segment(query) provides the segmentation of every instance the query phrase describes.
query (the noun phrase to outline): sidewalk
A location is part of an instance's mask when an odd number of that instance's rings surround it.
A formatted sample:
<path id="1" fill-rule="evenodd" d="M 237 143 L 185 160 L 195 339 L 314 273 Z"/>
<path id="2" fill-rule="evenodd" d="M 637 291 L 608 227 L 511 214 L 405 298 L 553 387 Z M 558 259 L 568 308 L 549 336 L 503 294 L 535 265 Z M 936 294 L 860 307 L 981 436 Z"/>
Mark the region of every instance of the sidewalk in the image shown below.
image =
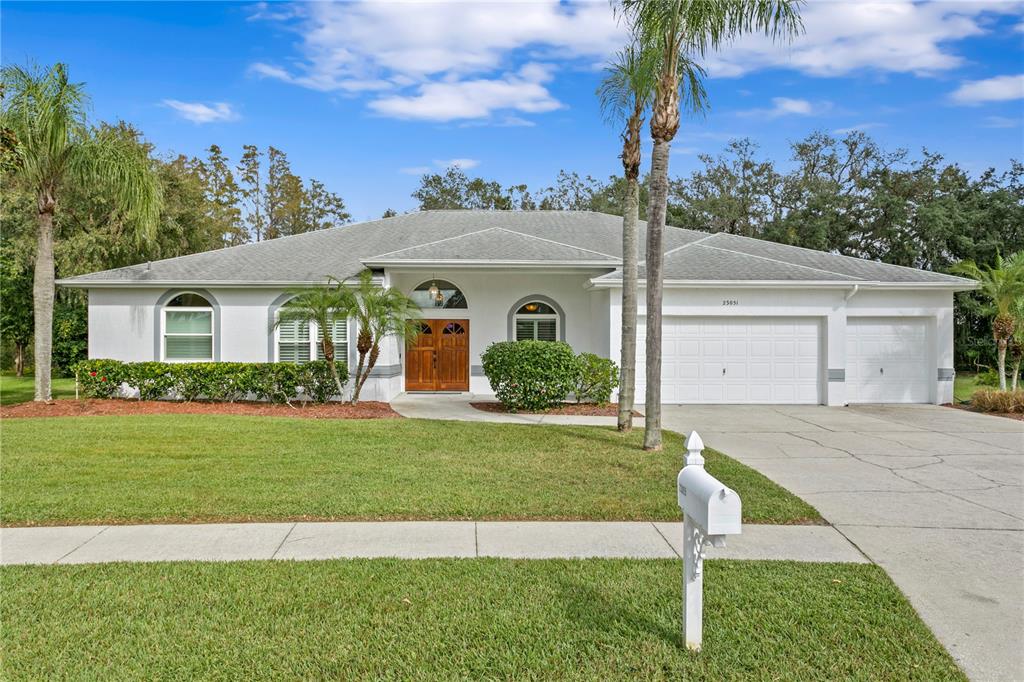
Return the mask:
<path id="1" fill-rule="evenodd" d="M 572 558 L 677 558 L 682 550 L 682 522 L 560 522 L 386 521 L 382 522 L 325 522 L 0 528 L 0 564 L 67 564 L 130 561 L 224 561 L 282 559 L 300 560 L 385 557 L 408 558 L 459 558 L 492 557 L 522 559 Z M 745 525 L 741 536 L 730 537 L 726 548 L 708 550 L 708 558 L 753 559 L 864 563 L 868 560 L 835 529 L 825 526 L 791 526 Z"/>
<path id="2" fill-rule="evenodd" d="M 544 414 L 508 414 L 479 410 L 471 406 L 470 402 L 483 402 L 494 401 L 493 395 L 477 395 L 469 393 L 402 393 L 390 401 L 391 407 L 403 417 L 440 420 L 493 422 L 500 423 L 584 425 L 615 426 L 617 417 L 611 416 L 554 415 Z M 644 422 L 643 417 L 634 417 L 634 427 L 642 427 Z"/>

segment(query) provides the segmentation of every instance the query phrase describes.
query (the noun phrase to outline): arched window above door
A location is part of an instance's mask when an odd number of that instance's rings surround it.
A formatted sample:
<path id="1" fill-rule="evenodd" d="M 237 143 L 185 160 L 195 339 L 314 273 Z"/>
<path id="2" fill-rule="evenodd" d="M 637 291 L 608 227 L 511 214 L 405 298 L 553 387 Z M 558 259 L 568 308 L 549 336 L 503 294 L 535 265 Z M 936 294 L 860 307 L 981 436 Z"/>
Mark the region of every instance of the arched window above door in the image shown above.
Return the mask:
<path id="1" fill-rule="evenodd" d="M 412 300 L 422 309 L 464 309 L 468 308 L 467 300 L 459 288 L 450 282 L 439 279 L 433 279 L 424 282 L 415 288 L 411 295 Z"/>

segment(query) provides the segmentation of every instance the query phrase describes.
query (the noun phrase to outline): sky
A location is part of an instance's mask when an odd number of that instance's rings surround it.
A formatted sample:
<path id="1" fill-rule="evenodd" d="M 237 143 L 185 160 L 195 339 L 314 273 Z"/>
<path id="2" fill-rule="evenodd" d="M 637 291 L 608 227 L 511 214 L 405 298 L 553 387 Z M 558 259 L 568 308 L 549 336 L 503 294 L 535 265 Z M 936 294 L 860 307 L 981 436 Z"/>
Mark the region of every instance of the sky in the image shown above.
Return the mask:
<path id="1" fill-rule="evenodd" d="M 0 10 L 0 59 L 5 64 L 66 62 L 73 80 L 85 82 L 92 99 L 92 119 L 131 121 L 162 154 L 200 155 L 214 142 L 236 161 L 244 143 L 285 150 L 297 175 L 316 178 L 341 195 L 356 220 L 377 218 L 387 209 L 412 210 L 420 175 L 457 163 L 471 174 L 538 189 L 552 184 L 560 168 L 604 178 L 620 171 L 618 129 L 604 120 L 595 95 L 605 63 L 627 40 L 607 1 L 264 3 L 231 2 L 57 3 L 4 1 Z M 670 174 L 684 176 L 700 165 L 698 154 L 718 154 L 730 138 L 750 137 L 765 157 L 787 160 L 791 143 L 818 129 L 839 135 L 853 129 L 865 130 L 885 147 L 937 151 L 974 174 L 1024 157 L 1024 2 L 978 0 L 947 2 L 810 0 L 802 10 L 804 34 L 782 45 L 760 37 L 746 37 L 706 57 L 710 111 L 686 118 L 673 145 Z"/>

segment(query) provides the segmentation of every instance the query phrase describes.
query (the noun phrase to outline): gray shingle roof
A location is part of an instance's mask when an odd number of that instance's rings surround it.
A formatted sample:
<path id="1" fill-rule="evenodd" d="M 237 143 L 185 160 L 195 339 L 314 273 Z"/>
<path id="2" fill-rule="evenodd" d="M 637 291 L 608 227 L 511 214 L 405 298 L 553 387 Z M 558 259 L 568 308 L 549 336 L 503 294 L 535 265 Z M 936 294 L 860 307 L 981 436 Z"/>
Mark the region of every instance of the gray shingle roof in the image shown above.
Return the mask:
<path id="1" fill-rule="evenodd" d="M 606 263 L 610 272 L 621 263 L 621 217 L 591 212 L 534 211 L 426 211 L 95 273 L 62 280 L 62 284 L 80 286 L 115 284 L 276 284 L 289 285 L 323 281 L 329 276 L 352 278 L 370 262 L 469 261 L 492 260 L 498 263 L 550 261 L 559 262 Z M 961 278 L 830 254 L 721 233 L 713 234 L 671 227 L 665 231 L 666 278 L 683 280 L 820 281 L 879 281 L 884 282 L 970 284 Z M 643 260 L 646 225 L 640 222 L 640 247 Z M 621 277 L 617 270 L 600 278 L 612 280 Z"/>

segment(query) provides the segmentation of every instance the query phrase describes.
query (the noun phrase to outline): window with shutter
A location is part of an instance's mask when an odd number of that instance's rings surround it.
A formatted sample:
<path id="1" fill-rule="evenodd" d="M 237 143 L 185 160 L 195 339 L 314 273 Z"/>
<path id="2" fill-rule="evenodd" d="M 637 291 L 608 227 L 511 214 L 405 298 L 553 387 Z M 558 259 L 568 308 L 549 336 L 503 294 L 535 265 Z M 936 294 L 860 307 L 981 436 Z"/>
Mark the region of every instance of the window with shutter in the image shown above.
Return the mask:
<path id="1" fill-rule="evenodd" d="M 559 318 L 557 312 L 550 305 L 537 301 L 525 303 L 517 310 L 514 318 L 515 340 L 520 341 L 528 340 L 557 341 L 559 337 Z"/>
<path id="2" fill-rule="evenodd" d="M 281 323 L 278 328 L 278 362 L 293 362 L 300 363 L 309 361 L 311 356 L 311 348 L 309 323 L 301 320 L 288 320 Z"/>
<path id="3" fill-rule="evenodd" d="M 335 349 L 334 355 L 336 361 L 347 360 L 347 333 L 348 329 L 347 320 L 343 319 L 336 319 L 331 321 L 331 340 L 333 341 Z M 318 329 L 316 340 L 316 357 L 320 360 L 324 359 L 323 349 L 322 345 L 323 335 L 322 331 Z"/>
<path id="4" fill-rule="evenodd" d="M 167 303 L 163 310 L 163 354 L 165 360 L 198 361 L 213 360 L 213 309 L 210 303 L 202 296 L 192 293 L 184 293 L 177 296 Z"/>

